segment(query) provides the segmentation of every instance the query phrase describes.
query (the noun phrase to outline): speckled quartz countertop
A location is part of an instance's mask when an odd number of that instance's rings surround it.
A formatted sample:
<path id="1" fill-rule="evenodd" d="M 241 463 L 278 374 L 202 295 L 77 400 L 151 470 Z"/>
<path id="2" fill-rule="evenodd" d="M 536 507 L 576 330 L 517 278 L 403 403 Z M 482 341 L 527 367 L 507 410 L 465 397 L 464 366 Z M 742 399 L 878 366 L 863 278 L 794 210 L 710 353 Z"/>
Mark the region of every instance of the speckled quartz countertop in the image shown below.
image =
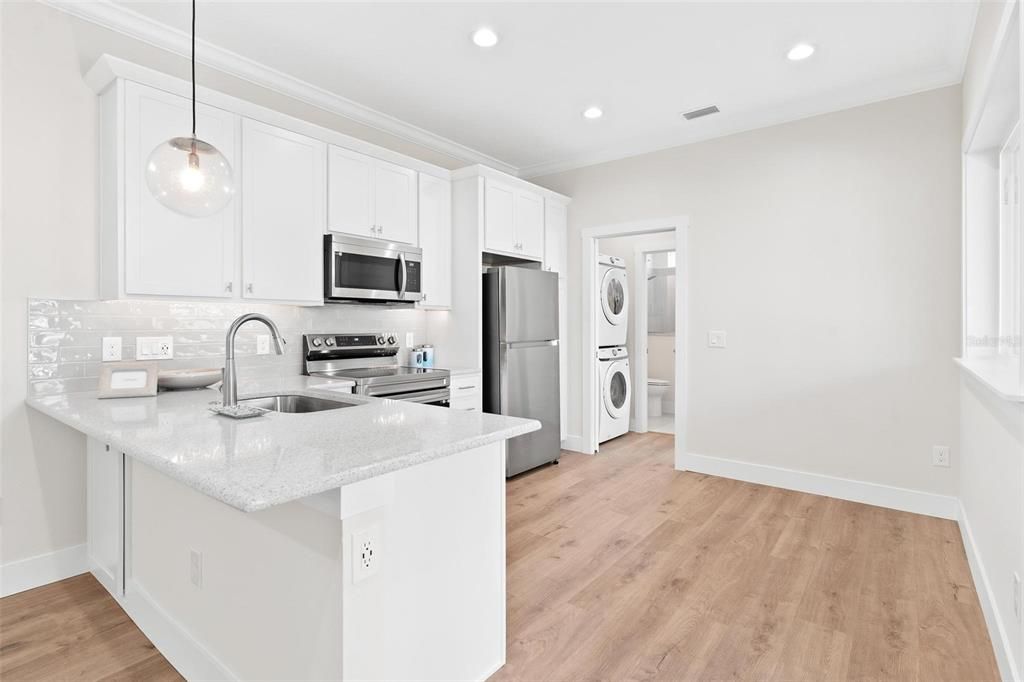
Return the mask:
<path id="1" fill-rule="evenodd" d="M 236 420 L 210 413 L 208 405 L 221 399 L 218 390 L 164 392 L 155 397 L 98 400 L 90 391 L 29 399 L 27 405 L 124 453 L 189 486 L 245 512 L 256 511 L 540 429 L 538 421 L 343 394 L 346 401 L 361 403 L 354 407 L 304 414 L 269 413 L 254 419 Z M 304 376 L 241 384 L 239 392 L 242 398 L 279 393 L 291 393 L 337 399 L 339 389 L 348 388 L 342 381 L 331 384 Z"/>

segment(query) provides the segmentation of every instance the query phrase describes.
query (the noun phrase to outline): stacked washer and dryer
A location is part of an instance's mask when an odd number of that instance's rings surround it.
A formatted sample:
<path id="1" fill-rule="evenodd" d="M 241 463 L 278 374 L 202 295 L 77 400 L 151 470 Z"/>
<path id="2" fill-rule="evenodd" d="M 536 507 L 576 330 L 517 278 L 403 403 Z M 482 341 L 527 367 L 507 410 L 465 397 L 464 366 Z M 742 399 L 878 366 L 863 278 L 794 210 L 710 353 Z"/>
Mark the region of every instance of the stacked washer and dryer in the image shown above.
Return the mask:
<path id="1" fill-rule="evenodd" d="M 624 259 L 615 256 L 599 255 L 597 275 L 600 312 L 598 316 L 598 385 L 600 389 L 599 420 L 599 442 L 604 442 L 627 433 L 629 429 L 631 386 L 627 342 L 628 315 L 629 307 L 626 267 Z"/>

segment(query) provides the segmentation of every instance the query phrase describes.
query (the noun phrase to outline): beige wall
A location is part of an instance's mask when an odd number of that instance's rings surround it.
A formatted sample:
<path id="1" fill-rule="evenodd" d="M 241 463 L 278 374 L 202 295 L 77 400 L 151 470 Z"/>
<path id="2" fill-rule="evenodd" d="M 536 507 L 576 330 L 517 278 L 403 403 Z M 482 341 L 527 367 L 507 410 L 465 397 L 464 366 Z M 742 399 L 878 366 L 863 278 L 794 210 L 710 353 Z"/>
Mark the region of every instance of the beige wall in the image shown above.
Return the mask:
<path id="1" fill-rule="evenodd" d="M 949 87 L 814 118 L 540 178 L 539 183 L 570 195 L 569 316 L 570 436 L 580 433 L 580 228 L 683 214 L 690 216 L 689 451 L 946 494 L 956 492 L 956 470 L 930 466 L 931 445 L 957 443 L 957 375 L 951 360 L 959 348 L 960 89 Z M 711 352 L 704 346 L 707 329 L 726 329 L 730 348 Z"/>
<path id="2" fill-rule="evenodd" d="M 2 348 L 0 352 L 0 405 L 3 533 L 0 542 L 0 565 L 85 542 L 84 440 L 79 435 L 25 408 L 26 382 L 26 297 L 89 298 L 97 297 L 97 99 L 81 76 L 105 52 L 182 77 L 188 77 L 187 60 L 33 2 L 0 2 L 2 56 L 2 181 L 2 249 L 0 253 Z M 202 84 L 449 168 L 463 165 L 458 161 L 223 74 L 200 68 L 198 74 Z"/>

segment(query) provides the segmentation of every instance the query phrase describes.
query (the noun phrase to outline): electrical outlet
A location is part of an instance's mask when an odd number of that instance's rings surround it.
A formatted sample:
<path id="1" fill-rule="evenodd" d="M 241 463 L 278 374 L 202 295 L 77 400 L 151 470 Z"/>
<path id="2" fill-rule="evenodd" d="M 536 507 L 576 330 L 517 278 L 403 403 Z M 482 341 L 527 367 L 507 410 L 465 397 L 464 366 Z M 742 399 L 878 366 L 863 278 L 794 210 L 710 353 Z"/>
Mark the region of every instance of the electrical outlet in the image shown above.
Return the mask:
<path id="1" fill-rule="evenodd" d="M 122 337 L 102 337 L 102 361 L 106 362 L 115 361 L 120 361 L 122 358 Z"/>
<path id="2" fill-rule="evenodd" d="M 136 340 L 136 360 L 152 360 L 173 359 L 173 337 L 169 336 L 161 337 L 138 337 Z"/>
<path id="3" fill-rule="evenodd" d="M 950 446 L 933 446 L 932 459 L 932 465 L 942 467 L 950 467 Z"/>
<path id="4" fill-rule="evenodd" d="M 193 585 L 198 588 L 202 589 L 202 553 L 194 549 L 190 549 L 190 580 Z"/>
<path id="5" fill-rule="evenodd" d="M 379 525 L 372 525 L 352 533 L 353 582 L 357 583 L 370 577 L 378 571 L 381 560 L 381 546 Z"/>
<path id="6" fill-rule="evenodd" d="M 1019 574 L 1015 572 L 1012 577 L 1013 581 L 1013 607 L 1015 616 L 1019 623 L 1021 620 L 1021 601 L 1022 597 L 1021 592 L 1021 579 Z"/>
<path id="7" fill-rule="evenodd" d="M 415 344 L 414 336 L 414 332 L 406 332 L 406 339 L 405 346 L 408 348 L 412 348 Z"/>
<path id="8" fill-rule="evenodd" d="M 723 349 L 726 348 L 727 342 L 727 336 L 725 331 L 721 330 L 710 330 L 708 333 L 708 339 L 707 344 L 709 348 L 719 348 Z"/>
<path id="9" fill-rule="evenodd" d="M 257 355 L 266 355 L 270 353 L 270 335 L 264 334 L 256 336 L 256 351 Z"/>

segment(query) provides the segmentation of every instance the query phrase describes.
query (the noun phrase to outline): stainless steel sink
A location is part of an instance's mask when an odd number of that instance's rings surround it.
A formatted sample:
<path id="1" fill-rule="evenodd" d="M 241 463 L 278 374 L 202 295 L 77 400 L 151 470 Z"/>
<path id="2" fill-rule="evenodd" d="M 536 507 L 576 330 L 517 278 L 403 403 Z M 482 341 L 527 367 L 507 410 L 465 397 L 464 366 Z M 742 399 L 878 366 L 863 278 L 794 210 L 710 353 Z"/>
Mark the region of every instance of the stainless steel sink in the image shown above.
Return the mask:
<path id="1" fill-rule="evenodd" d="M 307 413 L 331 410 L 355 406 L 360 403 L 358 403 L 293 394 L 282 394 L 270 396 L 237 400 L 239 406 L 253 407 L 269 411 L 284 413 Z"/>

